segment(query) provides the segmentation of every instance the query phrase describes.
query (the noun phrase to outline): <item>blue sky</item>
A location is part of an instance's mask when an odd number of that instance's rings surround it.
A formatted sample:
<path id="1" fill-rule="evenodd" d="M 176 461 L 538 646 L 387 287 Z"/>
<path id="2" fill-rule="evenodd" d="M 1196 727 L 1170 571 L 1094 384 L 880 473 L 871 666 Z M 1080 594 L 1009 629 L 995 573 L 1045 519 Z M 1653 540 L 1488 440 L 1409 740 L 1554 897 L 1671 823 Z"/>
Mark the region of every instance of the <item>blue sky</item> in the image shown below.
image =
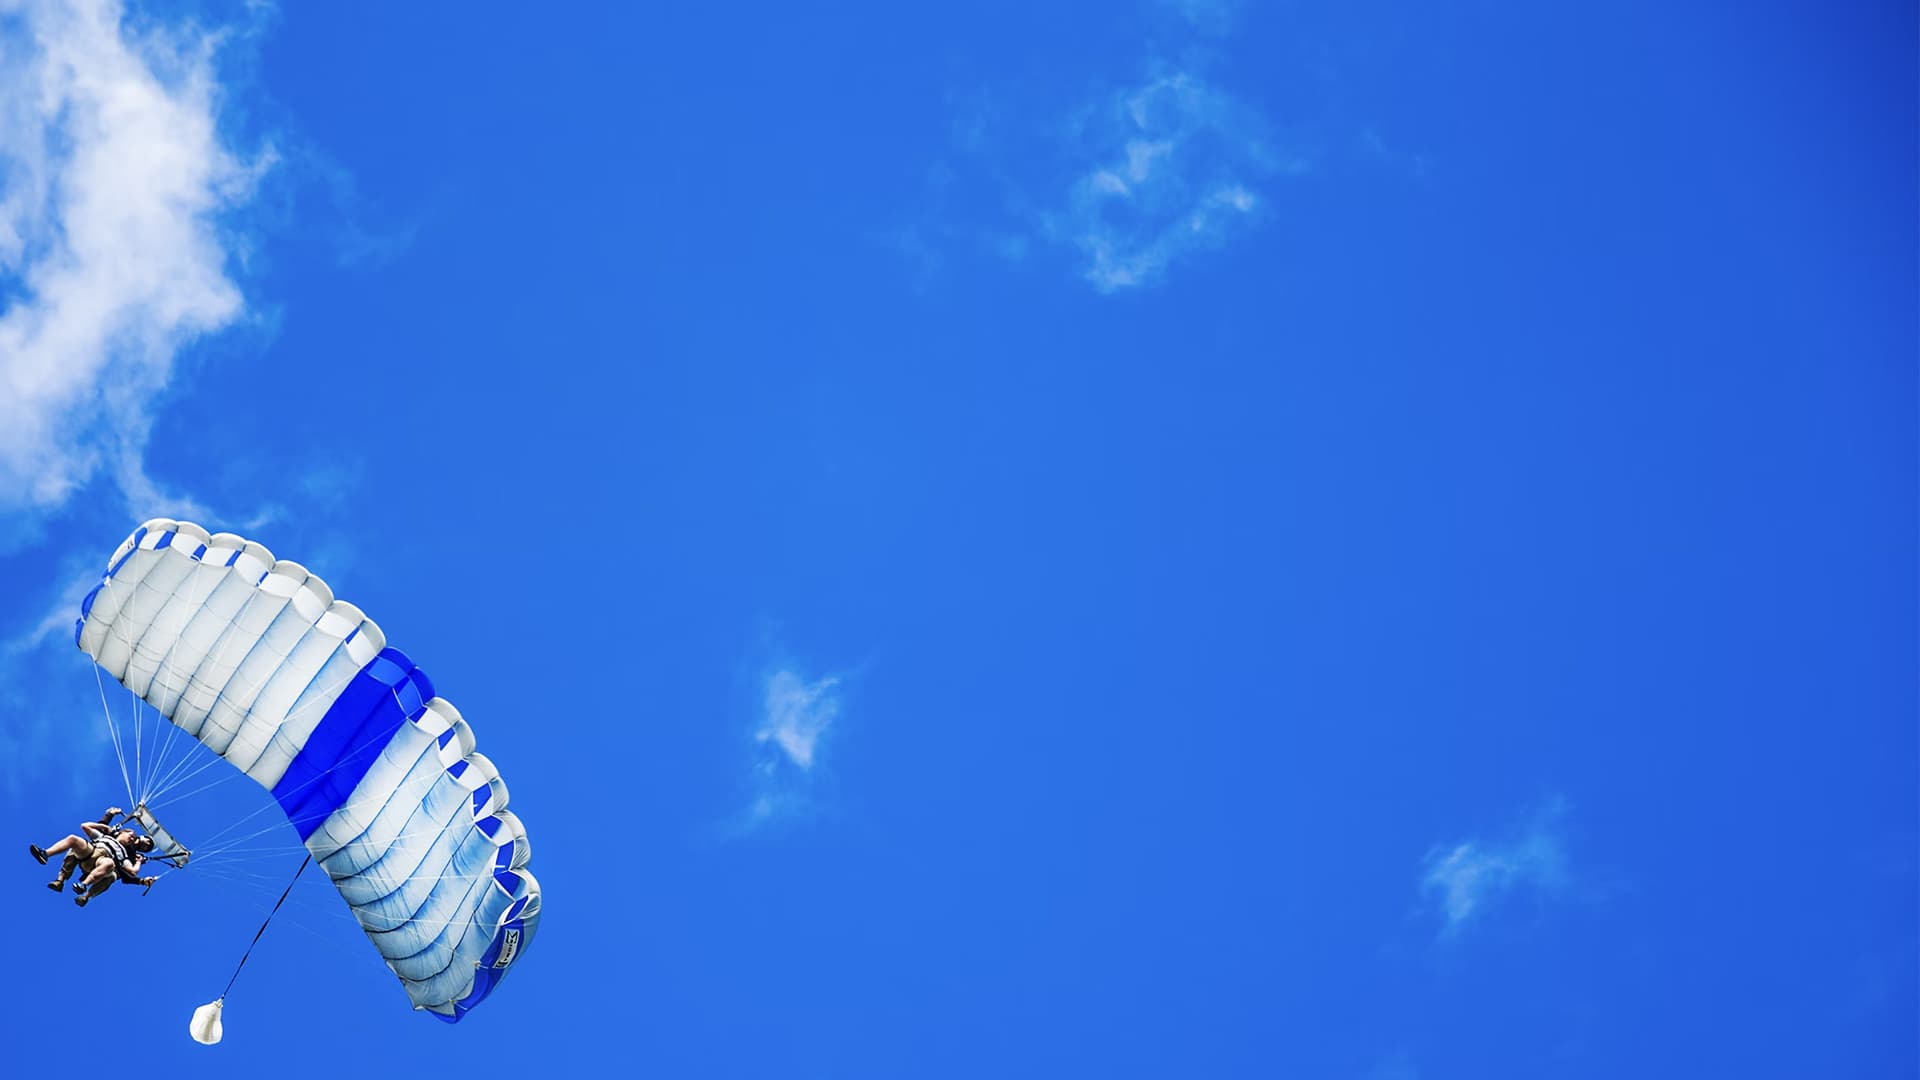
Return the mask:
<path id="1" fill-rule="evenodd" d="M 547 909 L 537 942 L 493 997 L 455 1028 L 415 1016 L 324 880 L 302 880 L 235 986 L 220 1047 L 186 1040 L 191 1009 L 215 996 L 300 855 L 267 794 L 241 779 L 179 798 L 163 815 L 184 840 L 267 829 L 156 886 L 76 911 L 16 852 L 12 971 L 0 1003 L 22 1075 L 76 1060 L 64 1031 L 103 1006 L 125 1017 L 135 1059 L 162 1074 L 334 1076 L 348 1059 L 399 1071 L 473 1062 L 675 1076 L 1885 1077 L 1920 1073 L 1916 355 L 1916 16 L 1910 5 L 1624 3 L 1601 10 L 1391 2 L 584 7 L 553 11 L 213 4 L 198 9 L 14 0 L 0 5 L 0 811 L 14 843 L 52 838 L 126 794 L 90 666 L 68 637 L 80 595 L 139 521 L 166 514 L 257 538 L 369 612 L 472 722 L 529 829 Z M 109 926 L 131 943 L 121 972 L 91 985 L 82 960 Z"/>

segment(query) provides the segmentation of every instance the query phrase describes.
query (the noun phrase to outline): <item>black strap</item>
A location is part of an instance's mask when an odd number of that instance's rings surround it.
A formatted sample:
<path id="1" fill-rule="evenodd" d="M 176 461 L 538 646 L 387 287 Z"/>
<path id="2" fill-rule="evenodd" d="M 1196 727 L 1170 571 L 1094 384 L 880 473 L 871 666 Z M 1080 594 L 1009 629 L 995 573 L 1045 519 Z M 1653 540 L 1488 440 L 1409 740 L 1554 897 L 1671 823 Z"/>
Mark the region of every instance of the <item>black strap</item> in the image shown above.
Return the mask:
<path id="1" fill-rule="evenodd" d="M 244 954 L 226 988 L 219 997 L 222 1001 L 231 989 L 253 948 L 257 944 L 271 920 L 289 895 L 292 888 L 311 860 L 310 851 L 296 874 L 270 912 Z"/>

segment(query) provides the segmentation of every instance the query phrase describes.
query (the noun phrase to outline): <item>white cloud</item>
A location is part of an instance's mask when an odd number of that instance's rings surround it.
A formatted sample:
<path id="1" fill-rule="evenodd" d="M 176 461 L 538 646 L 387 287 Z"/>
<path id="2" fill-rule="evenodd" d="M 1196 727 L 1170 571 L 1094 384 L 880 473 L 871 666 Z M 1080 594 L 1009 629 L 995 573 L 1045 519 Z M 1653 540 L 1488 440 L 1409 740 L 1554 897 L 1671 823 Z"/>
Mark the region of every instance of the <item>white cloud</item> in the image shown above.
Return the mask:
<path id="1" fill-rule="evenodd" d="M 819 742 L 840 711 L 839 680 L 831 676 L 809 683 L 792 671 L 782 669 L 769 678 L 765 695 L 763 720 L 755 736 L 757 743 L 776 745 L 791 763 L 803 771 L 811 771 Z"/>
<path id="2" fill-rule="evenodd" d="M 1560 827 L 1566 804 L 1556 799 L 1532 815 L 1506 837 L 1497 841 L 1473 840 L 1436 846 L 1425 858 L 1421 892 L 1437 896 L 1445 931 L 1454 932 L 1510 894 L 1526 890 L 1539 894 L 1554 894 L 1564 890 L 1568 882 L 1565 846 Z"/>
<path id="3" fill-rule="evenodd" d="M 222 142 L 216 115 L 220 92 L 212 69 L 218 33 L 129 24 L 113 0 L 0 0 L 0 510 L 46 510 L 58 507 L 79 487 L 103 472 L 116 483 L 137 518 L 164 511 L 205 517 L 191 501 L 162 491 L 146 474 L 144 459 L 155 398 L 166 388 L 182 347 L 243 317 L 246 303 L 227 271 L 235 243 L 220 227 L 220 215 L 246 202 L 271 154 L 246 162 Z"/>
<path id="4" fill-rule="evenodd" d="M 753 733 L 756 755 L 753 767 L 753 791 L 748 808 L 736 825 L 736 831 L 747 831 L 780 819 L 803 817 L 815 809 L 831 729 L 842 709 L 842 680 L 833 674 L 811 680 L 790 666 L 778 666 L 766 676 L 760 714 Z"/>
<path id="5" fill-rule="evenodd" d="M 1048 233 L 1080 250 L 1083 277 L 1102 292 L 1151 284 L 1176 260 L 1223 243 L 1233 232 L 1256 220 L 1264 202 L 1253 185 L 1278 167 L 1259 134 L 1261 125 L 1251 112 L 1193 72 L 1171 72 L 1117 93 L 1090 114 L 1075 136 L 1082 154 L 1094 160 L 1070 185 L 1064 207 L 1045 216 Z"/>

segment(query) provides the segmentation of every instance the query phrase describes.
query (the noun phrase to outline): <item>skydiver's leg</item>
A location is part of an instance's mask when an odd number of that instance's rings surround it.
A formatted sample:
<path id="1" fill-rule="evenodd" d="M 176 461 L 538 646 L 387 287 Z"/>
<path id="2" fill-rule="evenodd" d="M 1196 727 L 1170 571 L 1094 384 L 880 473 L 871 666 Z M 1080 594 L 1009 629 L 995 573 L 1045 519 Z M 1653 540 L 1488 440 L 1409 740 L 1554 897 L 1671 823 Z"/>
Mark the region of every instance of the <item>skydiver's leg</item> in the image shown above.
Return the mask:
<path id="1" fill-rule="evenodd" d="M 44 850 L 48 856 L 63 854 L 74 851 L 92 851 L 92 841 L 77 835 L 69 835 Z"/>
<path id="2" fill-rule="evenodd" d="M 92 871 L 96 862 L 93 850 L 90 846 L 69 852 L 64 857 L 58 876 L 48 883 L 49 888 L 58 891 L 64 888 L 77 866 L 83 877 Z"/>
<path id="3" fill-rule="evenodd" d="M 91 889 L 103 880 L 109 880 L 116 874 L 116 866 L 112 858 L 103 857 L 94 859 L 94 864 L 83 879 L 75 887 L 75 892 L 84 892 Z"/>
<path id="4" fill-rule="evenodd" d="M 48 883 L 49 888 L 57 892 L 63 890 L 68 880 L 81 861 L 78 855 L 70 853 L 65 856 L 56 878 Z"/>
<path id="5" fill-rule="evenodd" d="M 99 896 L 114 884 L 117 875 L 111 875 L 104 879 L 87 887 L 81 896 L 76 897 L 76 906 L 85 907 L 89 901 Z"/>

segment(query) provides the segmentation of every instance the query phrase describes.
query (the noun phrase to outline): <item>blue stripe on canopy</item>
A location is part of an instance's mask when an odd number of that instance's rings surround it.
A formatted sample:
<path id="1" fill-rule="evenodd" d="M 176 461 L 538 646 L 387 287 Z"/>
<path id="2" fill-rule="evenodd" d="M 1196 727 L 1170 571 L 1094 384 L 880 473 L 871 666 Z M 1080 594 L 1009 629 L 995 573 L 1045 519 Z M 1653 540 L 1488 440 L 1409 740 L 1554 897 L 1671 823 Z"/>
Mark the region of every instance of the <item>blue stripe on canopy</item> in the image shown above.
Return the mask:
<path id="1" fill-rule="evenodd" d="M 345 804 L 388 743 L 404 725 L 420 716 L 434 693 L 430 682 L 404 653 L 386 647 L 357 674 L 319 722 L 271 792 L 305 842 L 337 808 Z"/>
<path id="2" fill-rule="evenodd" d="M 454 1012 L 451 1016 L 431 1011 L 429 1015 L 448 1023 L 456 1023 L 489 995 L 500 976 L 500 971 L 491 967 L 480 967 L 476 969 L 472 990 L 464 997 L 452 1003 Z"/>
<path id="3" fill-rule="evenodd" d="M 495 937 L 477 964 L 472 988 L 464 997 L 452 1003 L 454 1012 L 451 1016 L 432 1012 L 437 1018 L 450 1023 L 456 1023 L 468 1012 L 488 996 L 504 973 L 504 969 L 495 966 L 508 933 L 525 934 L 525 919 L 510 918 L 522 909 L 526 902 L 523 897 L 509 909 L 508 918 L 496 932 Z"/>
<path id="4" fill-rule="evenodd" d="M 147 532 L 144 526 L 135 531 L 127 542 L 127 551 L 110 565 L 100 584 L 94 586 L 83 599 L 81 607 L 81 615 L 75 625 L 75 644 L 79 645 L 88 616 L 99 593 L 109 580 L 113 578 L 127 561 L 140 550 L 140 544 Z M 238 557 L 240 551 L 235 551 L 234 558 Z"/>

